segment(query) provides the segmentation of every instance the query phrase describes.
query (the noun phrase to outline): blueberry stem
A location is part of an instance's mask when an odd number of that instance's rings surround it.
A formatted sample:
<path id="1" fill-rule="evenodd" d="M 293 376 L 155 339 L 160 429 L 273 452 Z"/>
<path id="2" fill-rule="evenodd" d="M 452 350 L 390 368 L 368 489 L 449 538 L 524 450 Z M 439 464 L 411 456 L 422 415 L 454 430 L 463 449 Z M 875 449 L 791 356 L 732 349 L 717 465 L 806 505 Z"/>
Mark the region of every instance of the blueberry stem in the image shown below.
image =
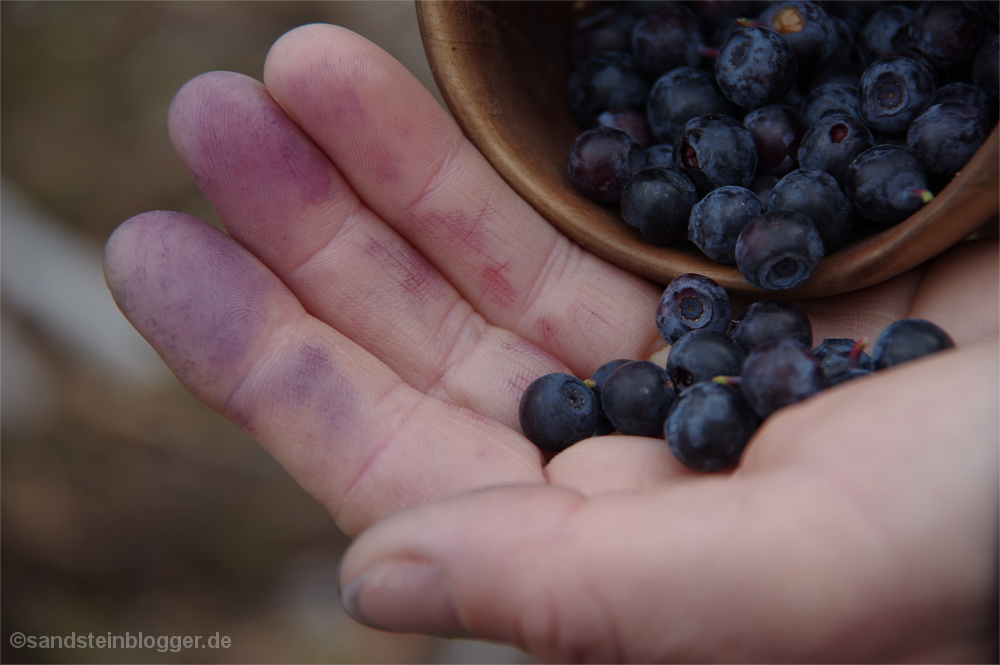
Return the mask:
<path id="1" fill-rule="evenodd" d="M 713 377 L 712 381 L 723 385 L 732 386 L 739 386 L 742 384 L 742 380 L 740 376 L 729 376 L 721 375 Z"/>
<path id="2" fill-rule="evenodd" d="M 931 202 L 934 198 L 934 194 L 929 190 L 921 188 L 912 188 L 906 191 L 910 194 L 914 196 L 920 197 L 925 204 Z"/>
<path id="3" fill-rule="evenodd" d="M 848 369 L 855 369 L 863 351 L 869 344 L 867 338 L 862 338 L 854 343 L 848 357 Z"/>
<path id="4" fill-rule="evenodd" d="M 591 378 L 587 378 L 582 382 L 588 387 L 592 389 L 596 388 L 597 384 L 595 380 Z"/>
<path id="5" fill-rule="evenodd" d="M 715 48 L 713 48 L 703 44 L 699 44 L 697 51 L 700 56 L 706 58 L 713 59 L 717 59 L 719 51 Z"/>

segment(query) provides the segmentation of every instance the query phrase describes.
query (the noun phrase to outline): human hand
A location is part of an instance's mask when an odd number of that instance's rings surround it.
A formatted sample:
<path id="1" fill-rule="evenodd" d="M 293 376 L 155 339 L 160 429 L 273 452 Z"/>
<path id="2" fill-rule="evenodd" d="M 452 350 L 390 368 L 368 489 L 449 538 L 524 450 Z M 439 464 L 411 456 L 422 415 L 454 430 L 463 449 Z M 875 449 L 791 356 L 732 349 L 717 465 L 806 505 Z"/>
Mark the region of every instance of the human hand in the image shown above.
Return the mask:
<path id="1" fill-rule="evenodd" d="M 647 357 L 662 345 L 651 319 L 661 289 L 592 257 L 560 235 L 507 187 L 418 83 L 379 49 L 341 28 L 308 25 L 281 38 L 268 57 L 264 85 L 234 74 L 205 74 L 181 89 L 170 110 L 170 134 L 181 156 L 225 223 L 231 238 L 190 217 L 157 211 L 130 219 L 109 240 L 106 259 L 108 283 L 122 309 L 191 391 L 248 431 L 353 535 L 406 507 L 446 499 L 389 519 L 359 539 L 343 564 L 347 601 L 354 613 L 385 628 L 459 632 L 515 642 L 546 659 L 909 658 L 921 648 L 982 647 L 980 620 L 996 602 L 996 342 L 997 333 L 995 243 L 959 247 L 925 273 L 917 270 L 860 293 L 806 303 L 818 338 L 872 336 L 891 321 L 910 314 L 935 320 L 955 337 L 960 349 L 825 394 L 768 421 L 735 474 L 697 477 L 677 465 L 661 440 L 614 436 L 581 442 L 548 463 L 517 431 L 516 403 L 531 378 L 555 370 L 586 376 L 607 359 Z M 392 589 L 408 582 L 381 565 L 399 559 L 416 563 L 417 587 Z M 418 584 L 441 579 L 451 599 Z M 851 634 L 873 616 L 876 624 L 855 640 Z M 905 642 L 915 624 L 924 642 Z"/>

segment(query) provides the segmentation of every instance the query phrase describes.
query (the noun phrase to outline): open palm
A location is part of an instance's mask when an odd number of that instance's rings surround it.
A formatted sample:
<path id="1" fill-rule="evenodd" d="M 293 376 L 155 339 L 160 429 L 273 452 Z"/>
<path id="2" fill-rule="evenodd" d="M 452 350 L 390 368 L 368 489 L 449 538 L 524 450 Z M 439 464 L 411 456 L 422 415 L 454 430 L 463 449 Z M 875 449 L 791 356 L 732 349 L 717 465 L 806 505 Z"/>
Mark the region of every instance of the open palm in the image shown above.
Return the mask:
<path id="1" fill-rule="evenodd" d="M 996 596 L 997 456 L 997 271 L 995 242 L 966 243 L 933 265 L 855 294 L 805 303 L 817 336 L 872 337 L 894 319 L 919 315 L 944 325 L 961 348 L 822 395 L 767 421 L 735 473 L 698 478 L 678 465 L 661 440 L 616 436 L 584 441 L 549 462 L 519 433 L 516 404 L 531 379 L 563 370 L 584 377 L 611 358 L 646 358 L 663 346 L 651 316 L 662 289 L 590 255 L 558 233 L 507 186 L 418 82 L 376 46 L 339 27 L 313 25 L 290 32 L 271 49 L 262 84 L 241 75 L 215 72 L 194 79 L 177 94 L 170 111 L 170 134 L 183 160 L 224 221 L 229 235 L 177 212 L 149 212 L 126 221 L 108 241 L 105 273 L 119 306 L 192 392 L 246 430 L 354 536 L 383 519 L 355 543 L 342 568 L 348 606 L 361 619 L 389 629 L 459 632 L 515 642 L 542 658 L 595 660 L 708 659 L 982 657 Z"/>

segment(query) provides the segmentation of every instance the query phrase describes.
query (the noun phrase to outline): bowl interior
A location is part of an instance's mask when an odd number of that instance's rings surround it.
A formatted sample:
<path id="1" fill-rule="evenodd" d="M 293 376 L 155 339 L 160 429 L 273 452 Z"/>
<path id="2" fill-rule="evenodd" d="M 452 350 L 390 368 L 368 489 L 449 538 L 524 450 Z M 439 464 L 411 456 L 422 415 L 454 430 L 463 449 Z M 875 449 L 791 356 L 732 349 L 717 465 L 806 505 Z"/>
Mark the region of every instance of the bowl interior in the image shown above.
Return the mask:
<path id="1" fill-rule="evenodd" d="M 854 241 L 824 258 L 816 274 L 804 285 L 792 291 L 762 292 L 748 285 L 735 266 L 721 265 L 707 258 L 690 242 L 668 247 L 651 245 L 623 221 L 616 205 L 596 204 L 578 193 L 569 180 L 566 168 L 570 147 L 582 129 L 571 116 L 564 97 L 571 70 L 568 45 L 574 21 L 574 2 L 456 2 L 452 0 L 426 0 L 416 3 L 424 46 L 442 94 L 460 126 L 507 182 L 555 226 L 585 248 L 619 266 L 664 285 L 681 273 L 696 272 L 710 277 L 732 293 L 752 298 L 771 297 L 802 298 L 837 294 L 869 286 L 916 266 L 963 239 L 997 215 L 1000 205 L 1000 153 L 997 127 L 963 171 L 927 205 L 901 224 Z"/>

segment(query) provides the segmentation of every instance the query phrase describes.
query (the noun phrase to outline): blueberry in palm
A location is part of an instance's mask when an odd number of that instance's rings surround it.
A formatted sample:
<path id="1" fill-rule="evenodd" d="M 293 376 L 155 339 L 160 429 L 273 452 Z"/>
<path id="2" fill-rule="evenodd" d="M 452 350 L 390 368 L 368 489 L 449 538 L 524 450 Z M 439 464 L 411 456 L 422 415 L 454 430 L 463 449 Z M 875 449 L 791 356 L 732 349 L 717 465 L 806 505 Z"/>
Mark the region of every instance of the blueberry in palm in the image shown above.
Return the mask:
<path id="1" fill-rule="evenodd" d="M 728 468 L 738 462 L 746 446 L 759 426 L 759 419 L 747 402 L 739 389 L 709 381 L 696 384 L 679 396 L 664 424 L 663 435 L 676 458 L 687 467 L 698 472 L 711 472 Z"/>
<path id="2" fill-rule="evenodd" d="M 584 382 L 570 375 L 561 373 L 550 373 L 535 379 L 523 393 L 519 405 L 519 420 L 524 435 L 540 449 L 549 452 L 559 452 L 579 441 L 594 435 L 598 424 L 598 407 L 595 395 Z"/>
<path id="3" fill-rule="evenodd" d="M 694 205 L 690 211 L 687 231 L 688 239 L 698 247 L 708 257 L 718 262 L 730 265 L 737 263 L 735 253 L 737 240 L 741 231 L 753 219 L 764 213 L 764 207 L 759 197 L 752 191 L 744 187 L 732 186 L 723 186 L 712 191 Z"/>
<path id="4" fill-rule="evenodd" d="M 601 391 L 601 402 L 604 412 L 615 429 L 622 434 L 639 436 L 662 437 L 663 424 L 676 396 L 665 369 L 650 361 L 635 360 L 621 365 L 608 376 Z"/>
<path id="5" fill-rule="evenodd" d="M 741 370 L 741 388 L 748 402 L 757 414 L 763 419 L 780 409 L 803 400 L 821 391 L 825 386 L 825 378 L 819 361 L 810 349 L 792 340 L 781 340 L 760 346 L 748 355 Z"/>
<path id="6" fill-rule="evenodd" d="M 729 325 L 731 316 L 731 306 L 728 293 L 712 279 L 698 274 L 688 273 L 676 277 L 666 288 L 657 306 L 655 320 L 658 330 L 666 341 L 673 344 L 683 335 L 693 330 L 707 329 L 711 330 L 726 331 Z"/>
<path id="7" fill-rule="evenodd" d="M 819 359 L 827 387 L 839 384 L 852 379 L 872 373 L 872 364 L 871 357 L 863 350 L 864 344 L 853 339 L 845 338 L 827 338 L 811 351 Z"/>
<path id="8" fill-rule="evenodd" d="M 954 347 L 954 342 L 944 330 L 932 322 L 917 318 L 910 318 L 894 322 L 881 332 L 872 349 L 872 363 L 876 370 L 884 369 L 946 349 Z"/>
<path id="9" fill-rule="evenodd" d="M 775 208 L 749 222 L 740 234 L 736 247 L 736 262 L 741 274 L 754 287 L 765 290 L 787 290 L 801 285 L 814 275 L 824 254 L 823 241 L 815 225 L 808 216 L 792 210 Z"/>
<path id="10" fill-rule="evenodd" d="M 681 394 L 696 383 L 709 381 L 718 376 L 734 376 L 739 374 L 745 354 L 742 348 L 725 333 L 717 330 L 694 330 L 680 337 L 670 350 L 666 365 L 666 369 L 676 390 Z"/>
<path id="11" fill-rule="evenodd" d="M 595 436 L 601 436 L 613 433 L 615 428 L 605 414 L 601 402 L 601 392 L 605 382 L 610 375 L 615 370 L 622 365 L 632 361 L 628 359 L 615 359 L 604 364 L 595 371 L 590 380 L 585 382 L 593 391 L 597 401 L 599 414 L 597 427 L 595 432 Z"/>
<path id="12" fill-rule="evenodd" d="M 765 344 L 784 339 L 791 339 L 808 348 L 812 346 L 813 332 L 810 319 L 804 310 L 795 302 L 789 300 L 776 298 L 762 300 L 751 304 L 734 320 L 729 331 L 730 337 L 735 341 L 748 353 Z"/>
<path id="13" fill-rule="evenodd" d="M 690 179 L 675 169 L 660 166 L 643 169 L 633 176 L 622 193 L 620 204 L 621 212 L 625 222 L 639 229 L 644 239 L 653 244 L 669 244 L 686 236 L 691 207 L 698 201 L 696 189 Z"/>

